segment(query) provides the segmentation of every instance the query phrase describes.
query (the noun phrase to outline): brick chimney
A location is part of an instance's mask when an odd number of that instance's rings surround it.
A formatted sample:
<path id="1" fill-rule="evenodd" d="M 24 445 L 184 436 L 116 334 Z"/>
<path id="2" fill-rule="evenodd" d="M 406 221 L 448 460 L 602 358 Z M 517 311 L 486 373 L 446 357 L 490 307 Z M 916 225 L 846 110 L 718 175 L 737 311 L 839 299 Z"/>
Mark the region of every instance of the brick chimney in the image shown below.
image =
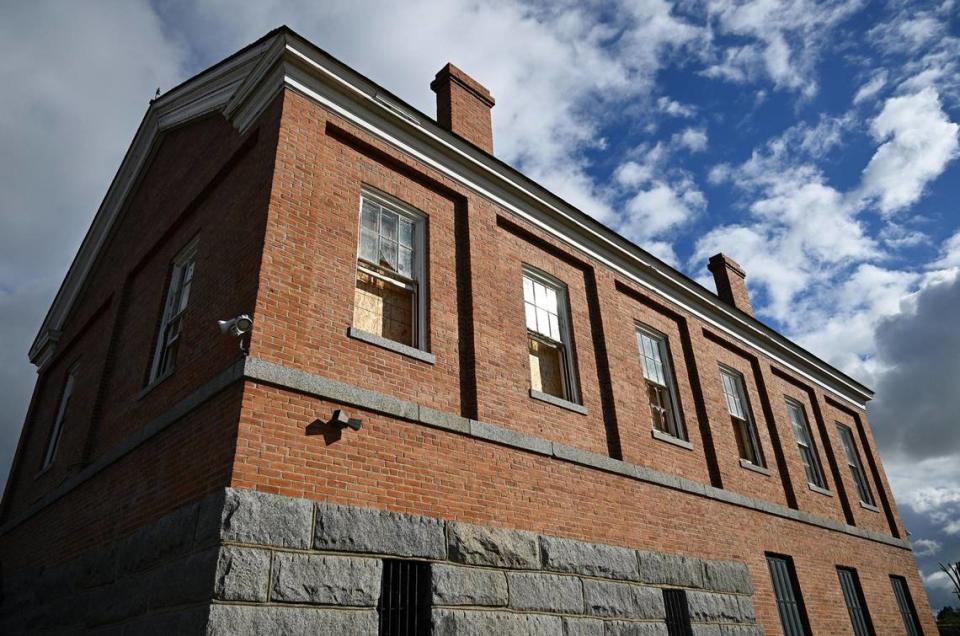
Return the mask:
<path id="1" fill-rule="evenodd" d="M 488 90 L 453 64 L 449 63 L 437 73 L 430 87 L 437 95 L 437 120 L 442 127 L 462 137 L 491 154 L 493 153 L 492 127 L 491 110 L 495 102 Z"/>
<path id="2" fill-rule="evenodd" d="M 752 316 L 753 312 L 752 306 L 745 281 L 746 274 L 740 265 L 722 253 L 718 253 L 709 259 L 708 269 L 713 273 L 718 296 L 726 303 Z"/>

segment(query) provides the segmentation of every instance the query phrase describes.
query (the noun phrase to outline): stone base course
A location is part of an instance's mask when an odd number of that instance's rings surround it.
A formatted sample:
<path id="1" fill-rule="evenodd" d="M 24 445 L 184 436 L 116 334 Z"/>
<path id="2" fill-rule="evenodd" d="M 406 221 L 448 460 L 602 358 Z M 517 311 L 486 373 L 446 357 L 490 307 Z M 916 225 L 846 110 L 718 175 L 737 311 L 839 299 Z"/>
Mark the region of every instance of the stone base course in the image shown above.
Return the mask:
<path id="1" fill-rule="evenodd" d="M 187 505 L 146 528 L 62 564 L 38 571 L 4 572 L 0 587 L 0 634 L 101 632 L 113 634 L 377 634 L 384 558 L 408 558 L 431 562 L 432 634 L 473 634 L 594 636 L 667 634 L 661 587 L 685 587 L 695 634 L 703 636 L 746 636 L 761 633 L 755 623 L 750 576 L 743 563 L 705 561 L 683 555 L 671 555 L 369 509 L 321 503 L 246 490 L 228 489 L 201 502 Z"/>

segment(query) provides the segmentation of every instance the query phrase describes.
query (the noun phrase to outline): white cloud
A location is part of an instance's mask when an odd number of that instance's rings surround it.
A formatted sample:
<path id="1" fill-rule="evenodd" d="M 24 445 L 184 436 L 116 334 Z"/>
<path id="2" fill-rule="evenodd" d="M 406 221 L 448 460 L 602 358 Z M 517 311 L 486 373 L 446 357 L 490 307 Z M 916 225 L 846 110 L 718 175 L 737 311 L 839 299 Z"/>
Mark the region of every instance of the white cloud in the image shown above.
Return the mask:
<path id="1" fill-rule="evenodd" d="M 680 103 L 665 96 L 662 96 L 657 99 L 656 106 L 658 111 L 667 115 L 680 118 L 688 118 L 693 117 L 696 113 L 696 109 L 690 105 Z"/>
<path id="2" fill-rule="evenodd" d="M 937 570 L 928 575 L 923 573 L 923 579 L 925 586 L 930 587 L 937 588 L 948 591 L 953 591 L 954 587 L 948 575 L 941 570 Z"/>
<path id="3" fill-rule="evenodd" d="M 943 546 L 939 541 L 919 538 L 917 539 L 911 539 L 911 544 L 916 555 L 920 557 L 929 556 L 933 556 L 940 552 Z"/>
<path id="4" fill-rule="evenodd" d="M 942 108 L 938 94 L 933 88 L 927 88 L 915 94 L 889 98 L 882 111 L 871 123 L 871 133 L 880 145 L 863 172 L 862 195 L 877 199 L 880 210 L 887 215 L 914 204 L 921 196 L 926 185 L 939 176 L 958 153 L 958 125 L 950 121 Z"/>
<path id="5" fill-rule="evenodd" d="M 706 71 L 706 75 L 738 82 L 753 81 L 761 74 L 765 75 L 779 88 L 796 91 L 808 97 L 816 93 L 815 67 L 821 53 L 821 48 L 833 29 L 862 7 L 861 0 L 836 0 L 820 4 L 809 0 L 710 0 L 707 10 L 717 31 L 722 34 L 751 38 L 752 42 L 741 46 L 722 49 L 714 62 Z"/>
<path id="6" fill-rule="evenodd" d="M 939 258 L 931 264 L 931 267 L 943 269 L 950 268 L 960 268 L 960 229 L 954 235 L 945 240 L 941 247 Z"/>
<path id="7" fill-rule="evenodd" d="M 703 128 L 688 128 L 674 135 L 673 140 L 675 144 L 692 152 L 701 152 L 706 150 L 708 143 L 707 131 Z"/>
<path id="8" fill-rule="evenodd" d="M 852 100 L 855 105 L 871 99 L 881 91 L 887 83 L 887 75 L 886 71 L 881 71 L 860 87 Z"/>
<path id="9" fill-rule="evenodd" d="M 626 205 L 627 218 L 619 229 L 629 237 L 642 243 L 665 232 L 688 222 L 707 205 L 702 193 L 692 182 L 683 181 L 673 186 L 661 181 L 655 181 L 650 187 L 635 194 Z"/>

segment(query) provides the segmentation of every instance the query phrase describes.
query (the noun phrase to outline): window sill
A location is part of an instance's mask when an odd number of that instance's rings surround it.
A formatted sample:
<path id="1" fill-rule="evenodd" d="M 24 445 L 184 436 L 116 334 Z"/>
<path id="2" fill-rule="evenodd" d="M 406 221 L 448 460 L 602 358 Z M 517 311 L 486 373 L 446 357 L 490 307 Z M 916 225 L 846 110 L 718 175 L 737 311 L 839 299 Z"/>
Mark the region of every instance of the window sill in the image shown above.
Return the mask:
<path id="1" fill-rule="evenodd" d="M 766 468 L 752 463 L 744 459 L 740 459 L 740 466 L 745 469 L 767 476 L 770 476 L 770 471 Z"/>
<path id="2" fill-rule="evenodd" d="M 862 508 L 875 513 L 880 513 L 879 507 L 860 501 L 860 505 Z"/>
<path id="3" fill-rule="evenodd" d="M 347 334 L 351 338 L 362 341 L 375 346 L 430 364 L 436 364 L 436 357 L 431 353 L 384 338 L 375 334 L 350 327 Z"/>
<path id="4" fill-rule="evenodd" d="M 137 394 L 136 399 L 138 401 L 142 399 L 157 387 L 174 374 L 176 367 L 175 367 L 158 377 L 145 387 Z"/>
<path id="5" fill-rule="evenodd" d="M 656 429 L 652 429 L 652 438 L 689 450 L 693 451 L 693 444 L 688 441 L 663 432 Z"/>
<path id="6" fill-rule="evenodd" d="M 829 490 L 808 482 L 808 488 L 812 491 L 819 494 L 830 497 L 833 497 L 833 493 Z"/>
<path id="7" fill-rule="evenodd" d="M 542 401 L 567 410 L 583 415 L 587 415 L 587 409 L 582 405 L 538 391 L 531 388 L 529 393 L 531 398 Z"/>

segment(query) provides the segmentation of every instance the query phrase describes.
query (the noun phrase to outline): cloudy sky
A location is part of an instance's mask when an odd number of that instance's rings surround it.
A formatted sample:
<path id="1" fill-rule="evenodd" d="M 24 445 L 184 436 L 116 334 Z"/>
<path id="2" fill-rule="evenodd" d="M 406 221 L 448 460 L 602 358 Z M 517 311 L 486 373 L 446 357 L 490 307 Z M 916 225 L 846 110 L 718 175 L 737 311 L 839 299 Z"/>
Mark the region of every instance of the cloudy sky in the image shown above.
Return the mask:
<path id="1" fill-rule="evenodd" d="M 584 210 L 708 286 L 705 259 L 721 249 L 744 264 L 759 317 L 879 391 L 870 418 L 935 606 L 950 602 L 945 579 L 937 575 L 936 560 L 960 560 L 960 285 L 960 141 L 960 6 L 953 0 L 930 2 L 752 0 L 561 2 L 541 3 L 408 0 L 402 3 L 278 0 L 249 3 L 121 0 L 116 1 L 3 3 L 0 12 L 0 331 L 0 479 L 5 479 L 35 379 L 25 354 L 155 89 L 167 89 L 283 23 L 426 112 L 435 112 L 428 81 L 450 60 L 488 86 L 497 100 L 494 115 L 496 154 Z"/>

